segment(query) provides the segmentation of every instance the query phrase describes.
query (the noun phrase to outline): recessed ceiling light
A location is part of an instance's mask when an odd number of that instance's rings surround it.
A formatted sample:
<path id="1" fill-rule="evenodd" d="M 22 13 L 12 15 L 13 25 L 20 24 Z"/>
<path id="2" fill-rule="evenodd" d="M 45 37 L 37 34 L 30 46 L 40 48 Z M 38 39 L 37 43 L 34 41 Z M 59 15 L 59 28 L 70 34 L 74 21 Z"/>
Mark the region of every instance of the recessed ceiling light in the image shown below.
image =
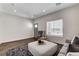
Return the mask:
<path id="1" fill-rule="evenodd" d="M 13 3 L 12 5 L 11 3 L 11 6 L 15 6 L 17 5 Z"/>
<path id="2" fill-rule="evenodd" d="M 56 7 L 57 6 L 61 5 L 61 3 L 56 3 Z"/>
<path id="3" fill-rule="evenodd" d="M 34 17 L 33 15 L 32 17 Z"/>
<path id="4" fill-rule="evenodd" d="M 46 10 L 43 10 L 43 12 L 46 12 Z"/>
<path id="5" fill-rule="evenodd" d="M 13 11 L 16 12 L 16 10 Z"/>

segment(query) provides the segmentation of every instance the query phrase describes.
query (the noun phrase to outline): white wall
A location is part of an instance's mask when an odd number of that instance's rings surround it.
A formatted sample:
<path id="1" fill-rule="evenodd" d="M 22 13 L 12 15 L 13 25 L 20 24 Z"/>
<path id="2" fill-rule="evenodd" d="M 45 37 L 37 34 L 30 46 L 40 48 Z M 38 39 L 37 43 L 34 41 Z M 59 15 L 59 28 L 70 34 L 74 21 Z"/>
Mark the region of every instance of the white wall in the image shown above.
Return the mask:
<path id="1" fill-rule="evenodd" d="M 60 11 L 55 12 L 55 13 L 50 14 L 43 17 L 41 17 L 37 19 L 35 19 L 34 23 L 38 23 L 38 29 L 41 30 L 46 30 L 46 22 L 48 21 L 60 19 L 63 19 L 64 25 L 64 30 L 63 28 L 64 32 L 64 37 L 57 37 L 51 36 L 53 37 L 49 37 L 48 36 L 49 40 L 54 41 L 61 43 L 64 43 L 65 41 L 65 39 L 67 39 L 71 40 L 74 35 L 79 35 L 79 5 L 77 5 L 70 8 L 67 8 Z"/>
<path id="2" fill-rule="evenodd" d="M 28 19 L 17 16 L 10 15 L 5 13 L 1 13 L 0 11 L 0 43 L 12 41 L 23 39 L 33 37 L 33 26 L 32 28 L 33 24 L 32 21 Z"/>

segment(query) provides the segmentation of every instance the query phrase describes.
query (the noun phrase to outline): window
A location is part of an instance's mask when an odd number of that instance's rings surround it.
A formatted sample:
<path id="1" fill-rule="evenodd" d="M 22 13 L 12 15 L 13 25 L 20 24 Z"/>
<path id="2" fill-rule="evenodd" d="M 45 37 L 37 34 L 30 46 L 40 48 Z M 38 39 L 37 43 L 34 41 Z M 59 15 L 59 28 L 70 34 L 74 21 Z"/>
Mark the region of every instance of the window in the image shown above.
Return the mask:
<path id="1" fill-rule="evenodd" d="M 47 32 L 46 30 L 47 34 L 47 35 L 52 36 L 61 36 L 62 38 L 63 34 L 63 20 L 61 19 L 59 20 L 51 21 L 47 22 Z"/>

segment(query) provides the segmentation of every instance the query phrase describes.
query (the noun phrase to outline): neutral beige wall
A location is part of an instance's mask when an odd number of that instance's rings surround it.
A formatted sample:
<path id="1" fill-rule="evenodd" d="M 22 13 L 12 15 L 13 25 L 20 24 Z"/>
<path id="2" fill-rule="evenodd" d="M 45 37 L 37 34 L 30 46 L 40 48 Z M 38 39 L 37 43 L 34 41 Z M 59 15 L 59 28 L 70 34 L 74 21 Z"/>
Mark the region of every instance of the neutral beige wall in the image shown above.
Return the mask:
<path id="1" fill-rule="evenodd" d="M 61 10 L 51 14 L 47 15 L 43 17 L 41 17 L 37 19 L 35 19 L 34 23 L 38 23 L 38 29 L 41 30 L 46 30 L 46 22 L 48 21 L 60 19 L 63 19 L 64 24 L 63 27 L 64 25 L 63 31 L 64 29 L 64 37 L 57 37 L 51 36 L 53 37 L 48 37 L 50 41 L 56 41 L 54 42 L 64 43 L 65 41 L 65 39 L 67 39 L 71 40 L 74 35 L 79 35 L 79 5 L 77 5 L 75 6 Z"/>
<path id="2" fill-rule="evenodd" d="M 17 16 L 10 15 L 5 13 L 1 13 L 0 11 L 0 43 L 12 41 L 23 39 L 33 37 L 33 27 L 32 26 L 33 24 L 31 20 Z"/>

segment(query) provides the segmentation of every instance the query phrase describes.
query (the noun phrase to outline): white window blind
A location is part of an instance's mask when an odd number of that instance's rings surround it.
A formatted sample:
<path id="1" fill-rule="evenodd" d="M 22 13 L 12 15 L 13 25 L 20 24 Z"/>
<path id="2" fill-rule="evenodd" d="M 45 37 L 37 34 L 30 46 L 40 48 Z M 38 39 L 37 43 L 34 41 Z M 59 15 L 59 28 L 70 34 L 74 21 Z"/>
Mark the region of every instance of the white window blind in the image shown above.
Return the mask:
<path id="1" fill-rule="evenodd" d="M 51 21 L 47 22 L 47 32 L 46 30 L 47 34 L 47 35 L 54 36 L 61 36 L 62 38 L 63 34 L 63 20 L 61 19 L 59 20 Z"/>

